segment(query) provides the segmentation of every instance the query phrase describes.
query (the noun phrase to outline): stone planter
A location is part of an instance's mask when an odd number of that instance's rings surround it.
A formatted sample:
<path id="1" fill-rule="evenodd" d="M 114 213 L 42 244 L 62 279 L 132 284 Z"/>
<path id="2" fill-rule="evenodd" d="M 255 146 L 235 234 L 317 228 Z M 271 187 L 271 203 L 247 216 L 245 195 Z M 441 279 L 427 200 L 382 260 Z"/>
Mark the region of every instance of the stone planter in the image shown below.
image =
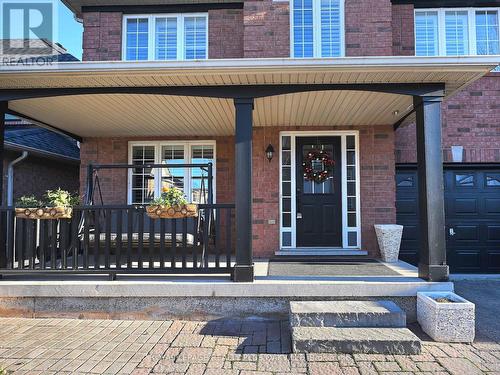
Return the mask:
<path id="1" fill-rule="evenodd" d="M 473 342 L 475 335 L 475 305 L 461 297 L 451 292 L 417 292 L 417 319 L 423 330 L 426 333 L 433 339 L 440 342 L 464 342 L 468 343 Z M 435 298 L 448 298 L 455 302 L 437 302 Z"/>
<path id="2" fill-rule="evenodd" d="M 194 217 L 198 216 L 198 208 L 196 204 L 188 204 L 184 205 L 168 206 L 155 205 L 151 205 L 146 207 L 146 212 L 148 216 L 154 219 L 169 219 L 190 217 Z"/>
<path id="3" fill-rule="evenodd" d="M 403 226 L 394 224 L 376 224 L 374 226 L 376 233 L 378 243 L 381 253 L 382 260 L 385 262 L 397 262 L 398 258 L 401 240 L 402 236 Z"/>

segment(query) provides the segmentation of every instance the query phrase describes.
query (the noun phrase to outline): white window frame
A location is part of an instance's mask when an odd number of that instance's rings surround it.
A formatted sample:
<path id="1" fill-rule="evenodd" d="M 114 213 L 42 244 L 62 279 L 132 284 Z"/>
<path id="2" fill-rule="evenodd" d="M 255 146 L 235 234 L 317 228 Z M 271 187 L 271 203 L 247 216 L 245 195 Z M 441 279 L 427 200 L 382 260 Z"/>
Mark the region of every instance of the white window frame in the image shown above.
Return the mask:
<path id="1" fill-rule="evenodd" d="M 297 215 L 296 202 L 296 170 L 297 166 L 296 159 L 296 138 L 304 137 L 329 136 L 341 136 L 341 184 L 342 190 L 341 194 L 342 208 L 342 249 L 361 249 L 361 207 L 360 188 L 361 184 L 360 177 L 360 161 L 359 130 L 349 131 L 280 131 L 279 138 L 279 195 L 280 249 L 291 249 L 296 248 L 296 220 Z M 346 136 L 355 136 L 355 142 L 356 183 L 356 227 L 348 227 L 347 196 L 347 151 Z M 283 210 L 282 157 L 282 136 L 290 136 L 291 168 L 291 228 L 283 228 L 282 215 Z M 348 246 L 348 232 L 357 232 L 357 246 Z M 291 246 L 283 246 L 283 232 L 291 233 Z"/>
<path id="2" fill-rule="evenodd" d="M 345 0 L 340 0 L 340 56 L 336 57 L 321 57 L 321 0 L 313 0 L 313 58 L 336 58 L 345 57 Z M 290 57 L 295 58 L 294 54 L 294 41 L 293 4 L 293 0 L 289 0 L 290 16 Z M 296 57 L 299 58 L 309 58 L 307 57 Z"/>
<path id="3" fill-rule="evenodd" d="M 438 16 L 438 54 L 435 56 L 446 56 L 446 41 L 445 18 L 445 13 L 449 11 L 468 12 L 468 25 L 469 47 L 469 56 L 477 56 L 476 29 L 476 11 L 497 11 L 497 21 L 500 27 L 500 7 L 469 7 L 461 8 L 419 8 L 414 10 L 414 20 L 418 12 L 437 12 Z M 414 22 L 414 30 L 415 44 L 416 42 L 416 22 Z"/>
<path id="4" fill-rule="evenodd" d="M 177 18 L 177 56 L 176 60 L 186 60 L 185 56 L 184 29 L 184 21 L 186 17 L 205 17 L 205 31 L 206 59 L 208 59 L 209 48 L 208 41 L 208 24 L 209 20 L 208 13 L 204 12 L 200 13 L 170 13 L 148 14 L 138 14 L 124 15 L 122 21 L 122 61 L 145 61 L 143 60 L 126 60 L 127 40 L 127 19 L 148 18 L 148 57 L 147 61 L 164 61 L 164 60 L 155 60 L 156 45 L 155 28 L 155 20 L 158 18 Z M 198 60 L 196 59 L 188 59 L 191 60 Z"/>
<path id="5" fill-rule="evenodd" d="M 184 164 L 191 164 L 192 157 L 191 146 L 198 145 L 205 145 L 213 147 L 212 181 L 213 199 L 214 204 L 216 201 L 216 140 L 197 140 L 193 141 L 128 141 L 128 163 L 132 165 L 133 147 L 136 146 L 155 146 L 155 164 L 162 164 L 162 146 L 171 146 L 180 145 L 184 146 Z M 184 168 L 184 194 L 188 197 L 188 201 L 190 201 L 192 196 L 192 168 Z M 158 167 L 155 171 L 155 198 L 161 196 L 161 171 Z M 132 169 L 128 169 L 127 196 L 127 201 L 129 205 L 134 204 L 132 201 Z"/>

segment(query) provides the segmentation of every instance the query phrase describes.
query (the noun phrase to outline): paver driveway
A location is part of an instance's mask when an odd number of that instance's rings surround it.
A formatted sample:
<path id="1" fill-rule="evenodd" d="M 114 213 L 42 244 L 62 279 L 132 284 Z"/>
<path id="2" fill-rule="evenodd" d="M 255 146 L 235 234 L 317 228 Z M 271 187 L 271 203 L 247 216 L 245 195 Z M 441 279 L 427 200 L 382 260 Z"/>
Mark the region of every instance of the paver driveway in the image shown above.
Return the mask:
<path id="1" fill-rule="evenodd" d="M 0 318 L 0 366 L 16 374 L 82 374 L 86 373 L 125 374 L 171 373 L 188 374 L 287 374 L 291 373 L 330 374 L 450 373 L 460 375 L 470 375 L 484 373 L 500 374 L 500 345 L 480 331 L 475 344 L 443 344 L 424 341 L 422 355 L 410 356 L 388 355 L 290 354 L 289 332 L 285 321 L 265 321 L 252 319 L 238 320 L 218 320 L 207 322 L 175 321 L 140 321 Z M 478 307 L 482 310 L 488 308 L 487 301 L 481 300 Z M 487 284 L 499 291 L 500 282 Z"/>

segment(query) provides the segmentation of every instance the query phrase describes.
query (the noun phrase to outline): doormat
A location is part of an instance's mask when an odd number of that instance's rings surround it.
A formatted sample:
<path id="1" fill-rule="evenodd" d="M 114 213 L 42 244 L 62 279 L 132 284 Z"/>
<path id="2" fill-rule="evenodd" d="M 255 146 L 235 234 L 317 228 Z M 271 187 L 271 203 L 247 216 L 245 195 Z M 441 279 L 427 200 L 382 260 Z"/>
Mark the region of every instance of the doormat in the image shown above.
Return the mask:
<path id="1" fill-rule="evenodd" d="M 322 259 L 316 258 L 303 259 L 305 258 L 289 259 L 292 257 L 288 257 L 284 259 L 276 258 L 271 258 L 269 262 L 268 273 L 269 276 L 401 276 L 399 273 L 374 259 L 353 260 L 349 259 Z"/>

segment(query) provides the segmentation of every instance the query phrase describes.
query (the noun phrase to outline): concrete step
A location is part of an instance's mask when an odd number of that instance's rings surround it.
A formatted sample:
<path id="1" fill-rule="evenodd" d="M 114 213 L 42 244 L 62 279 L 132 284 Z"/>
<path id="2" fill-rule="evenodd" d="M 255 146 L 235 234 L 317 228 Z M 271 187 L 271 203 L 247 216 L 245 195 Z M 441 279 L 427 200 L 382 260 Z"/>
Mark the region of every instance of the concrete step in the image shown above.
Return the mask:
<path id="1" fill-rule="evenodd" d="M 290 323 L 292 327 L 400 327 L 402 328 L 406 327 L 406 313 L 392 301 L 290 301 Z"/>
<path id="2" fill-rule="evenodd" d="M 297 353 L 340 353 L 395 354 L 408 355 L 419 354 L 421 350 L 421 343 L 417 336 L 406 328 L 380 328 L 312 327 L 293 327 L 292 332 L 292 343 L 293 351 Z"/>

